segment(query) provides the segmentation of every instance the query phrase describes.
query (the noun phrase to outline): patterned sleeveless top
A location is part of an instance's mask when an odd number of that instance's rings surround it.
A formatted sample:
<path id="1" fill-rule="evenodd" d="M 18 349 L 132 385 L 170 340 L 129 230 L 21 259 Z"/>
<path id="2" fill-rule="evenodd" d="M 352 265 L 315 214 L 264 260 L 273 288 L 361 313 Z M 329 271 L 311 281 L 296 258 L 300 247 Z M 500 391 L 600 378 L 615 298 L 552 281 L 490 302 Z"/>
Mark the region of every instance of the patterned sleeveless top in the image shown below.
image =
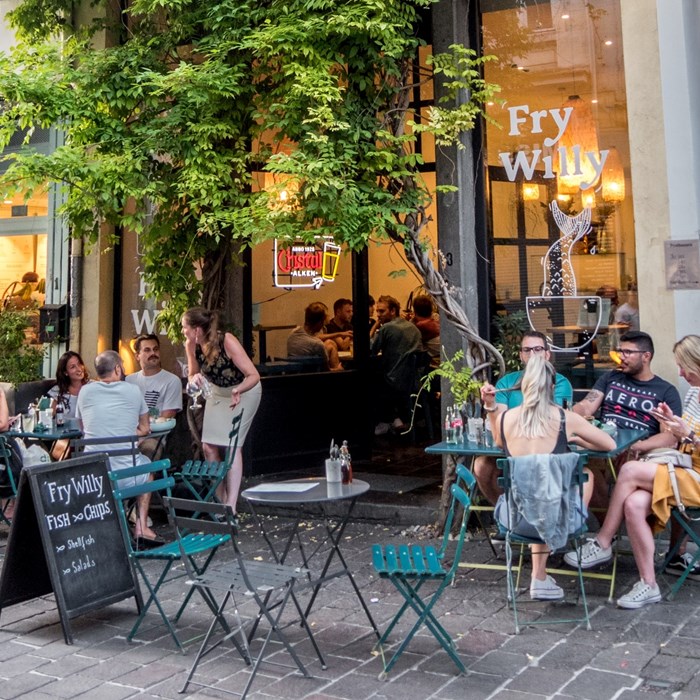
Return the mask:
<path id="1" fill-rule="evenodd" d="M 244 375 L 227 355 L 224 346 L 224 337 L 220 334 L 218 343 L 219 347 L 219 352 L 213 363 L 207 362 L 201 348 L 198 344 L 195 349 L 195 355 L 200 368 L 201 373 L 212 383 L 220 387 L 232 387 L 241 383 L 244 379 Z"/>

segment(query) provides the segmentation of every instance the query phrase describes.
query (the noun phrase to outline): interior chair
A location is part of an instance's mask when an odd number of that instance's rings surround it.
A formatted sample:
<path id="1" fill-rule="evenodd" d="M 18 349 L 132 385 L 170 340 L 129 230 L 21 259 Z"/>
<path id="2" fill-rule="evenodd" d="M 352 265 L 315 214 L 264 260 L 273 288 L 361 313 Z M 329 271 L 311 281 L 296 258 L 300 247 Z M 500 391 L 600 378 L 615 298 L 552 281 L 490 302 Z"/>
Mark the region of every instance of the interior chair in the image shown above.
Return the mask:
<path id="1" fill-rule="evenodd" d="M 528 622 L 527 625 L 565 623 L 585 623 L 587 630 L 591 629 L 589 612 L 584 585 L 584 574 L 581 567 L 580 550 L 587 530 L 585 519 L 573 531 L 569 531 L 567 515 L 572 509 L 581 513 L 576 504 L 583 502 L 583 485 L 587 480 L 587 475 L 583 470 L 587 457 L 573 453 L 558 455 L 531 455 L 498 459 L 497 466 L 503 471 L 498 481 L 504 490 L 507 526 L 499 522 L 498 526 L 506 541 L 507 597 L 513 612 L 516 635 L 520 632 L 517 602 L 518 594 L 518 584 L 514 578 L 513 555 L 513 543 L 520 546 L 519 560 L 517 565 L 518 579 L 523 569 L 524 553 L 528 544 L 547 544 L 543 538 L 525 536 L 514 531 L 519 523 L 525 504 L 518 498 L 518 470 L 528 470 L 531 474 L 533 468 L 532 459 L 538 459 L 538 466 L 542 468 L 540 481 L 550 483 L 557 481 L 557 476 L 561 477 L 562 494 L 557 505 L 556 519 L 546 518 L 560 524 L 558 529 L 563 545 L 569 544 L 578 554 L 578 564 L 575 570 L 578 580 L 583 613 L 579 618 L 544 618 Z M 569 482 L 565 481 L 565 473 L 562 463 L 566 463 L 571 472 Z M 571 575 L 575 571 L 555 570 L 559 573 Z M 554 469 L 560 470 L 560 476 L 554 473 Z M 556 461 L 550 457 L 558 457 Z"/>
<path id="2" fill-rule="evenodd" d="M 231 467 L 236 453 L 240 428 L 243 414 L 243 409 L 232 418 L 232 425 L 229 434 L 229 441 L 223 461 L 188 460 L 179 470 L 174 473 L 175 478 L 185 486 L 187 496 L 202 502 L 219 502 L 216 496 L 216 490 L 226 477 Z"/>
<path id="3" fill-rule="evenodd" d="M 696 545 L 697 549 L 692 554 L 692 559 L 681 576 L 677 580 L 671 589 L 667 596 L 667 600 L 673 600 L 682 586 L 691 570 L 700 559 L 700 531 L 697 530 L 700 526 L 700 508 L 685 507 L 683 511 L 674 505 L 671 509 L 671 517 L 677 521 L 683 530 L 684 534 L 688 536 L 688 540 Z M 660 571 L 663 572 L 669 562 L 677 553 L 684 538 L 678 538 L 677 542 L 668 552 L 661 566 Z"/>
<path id="4" fill-rule="evenodd" d="M 123 536 L 129 558 L 149 592 L 148 598 L 141 608 L 137 619 L 127 637 L 128 642 L 134 638 L 151 605 L 155 605 L 178 648 L 183 651 L 186 643 L 180 640 L 172 623 L 177 623 L 196 589 L 191 588 L 171 622 L 162 606 L 158 596 L 164 583 L 180 577 L 184 577 L 186 572 L 181 570 L 168 577 L 174 565 L 183 560 L 188 572 L 195 572 L 198 576 L 205 572 L 218 548 L 229 539 L 228 533 L 193 534 L 184 536 L 178 540 L 154 548 L 139 549 L 130 532 L 128 516 L 128 503 L 146 493 L 160 493 L 162 498 L 169 494 L 175 480 L 167 474 L 171 463 L 167 459 L 134 467 L 109 472 Z M 149 480 L 133 486 L 120 487 L 118 482 L 124 479 L 147 476 Z M 204 600 L 212 611 L 216 611 L 217 604 L 208 593 L 200 590 Z M 159 572 L 154 576 L 150 562 L 159 565 Z"/>
<path id="5" fill-rule="evenodd" d="M 378 677 L 383 680 L 408 646 L 414 636 L 423 625 L 430 631 L 455 664 L 461 673 L 466 673 L 465 666 L 459 657 L 450 634 L 440 623 L 433 613 L 433 608 L 445 590 L 453 581 L 460 559 L 465 537 L 471 502 L 476 488 L 476 479 L 467 469 L 459 475 L 468 490 L 455 483 L 451 487 L 452 498 L 439 550 L 431 545 L 405 544 L 372 545 L 372 561 L 374 570 L 381 578 L 388 579 L 397 589 L 405 601 L 384 632 L 374 648 L 380 651 L 385 662 L 383 672 Z M 391 633 L 409 608 L 417 614 L 417 620 L 387 663 L 384 659 L 383 646 Z M 451 564 L 447 565 L 446 556 L 456 510 L 462 506 L 461 521 Z M 432 593 L 423 591 L 423 585 L 429 583 L 438 583 Z"/>
<path id="6" fill-rule="evenodd" d="M 281 621 L 288 602 L 292 601 L 299 619 L 324 670 L 326 665 L 295 594 L 297 584 L 306 585 L 307 569 L 263 561 L 245 559 L 238 547 L 236 522 L 231 505 L 167 497 L 164 500 L 171 522 L 175 527 L 182 556 L 188 571 L 188 584 L 211 597 L 222 596 L 221 602 L 214 611 L 214 616 L 180 693 L 185 693 L 190 684 L 246 697 L 262 663 L 297 669 L 306 679 L 311 677 L 285 633 Z M 206 683 L 206 675 L 197 680 L 192 680 L 201 661 L 228 640 L 233 641 L 247 665 L 252 667 L 248 679 L 241 693 Z M 186 555 L 188 538 L 192 538 L 194 532 L 198 537 L 215 537 L 228 540 L 232 545 L 233 559 L 222 563 L 217 562 L 204 572 L 194 569 Z M 255 654 L 251 648 L 251 624 L 256 630 L 261 620 L 270 626 Z M 266 658 L 267 654 L 281 650 L 279 646 L 268 649 L 271 642 L 278 642 L 292 658 L 294 666 Z M 228 630 L 225 616 L 228 608 L 236 623 Z M 214 638 L 217 623 L 227 631 Z M 253 615 L 244 621 L 242 614 L 247 608 L 252 610 Z M 209 517 L 195 518 L 201 511 Z"/>
<path id="7" fill-rule="evenodd" d="M 5 436 L 0 436 L 0 500 L 2 500 L 2 505 L 0 508 L 0 521 L 11 526 L 12 512 L 17 494 L 17 482 L 18 474 L 16 471 L 16 461 L 13 461 L 12 449 Z"/>

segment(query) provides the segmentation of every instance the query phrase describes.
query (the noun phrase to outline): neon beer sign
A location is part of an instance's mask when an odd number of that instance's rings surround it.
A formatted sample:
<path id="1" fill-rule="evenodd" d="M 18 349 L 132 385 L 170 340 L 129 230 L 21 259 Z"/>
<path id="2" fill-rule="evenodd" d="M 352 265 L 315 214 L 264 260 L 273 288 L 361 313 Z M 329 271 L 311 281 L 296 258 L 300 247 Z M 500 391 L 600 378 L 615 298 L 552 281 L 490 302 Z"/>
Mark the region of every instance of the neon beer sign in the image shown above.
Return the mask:
<path id="1" fill-rule="evenodd" d="M 290 244 L 284 241 L 274 240 L 274 286 L 286 288 L 311 288 L 318 289 L 325 282 L 334 282 L 338 271 L 341 248 L 330 239 L 322 238 L 313 243 L 297 242 Z"/>

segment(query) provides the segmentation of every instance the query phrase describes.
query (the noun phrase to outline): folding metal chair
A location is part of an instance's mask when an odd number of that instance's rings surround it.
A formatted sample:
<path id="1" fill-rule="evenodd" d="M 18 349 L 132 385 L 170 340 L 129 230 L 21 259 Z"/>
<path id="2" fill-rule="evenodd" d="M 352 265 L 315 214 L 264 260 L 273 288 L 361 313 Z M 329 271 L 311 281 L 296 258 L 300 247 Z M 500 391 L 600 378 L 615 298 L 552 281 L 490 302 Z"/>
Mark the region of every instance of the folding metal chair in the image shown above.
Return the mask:
<path id="1" fill-rule="evenodd" d="M 245 559 L 238 548 L 235 517 L 231 505 L 166 497 L 162 500 L 168 510 L 171 523 L 175 526 L 184 561 L 190 578 L 188 584 L 212 597 L 216 594 L 223 594 L 223 599 L 214 613 L 214 617 L 193 663 L 181 692 L 186 692 L 189 684 L 211 688 L 245 698 L 262 663 L 297 669 L 306 679 L 311 677 L 283 630 L 281 620 L 288 602 L 292 600 L 300 621 L 324 669 L 326 665 L 309 626 L 295 595 L 295 586 L 300 579 L 304 586 L 308 573 L 307 569 L 268 562 Z M 226 690 L 219 685 L 210 685 L 204 680 L 192 680 L 201 661 L 226 641 L 235 639 L 236 634 L 240 640 L 236 645 L 247 665 L 252 665 L 250 675 L 242 692 Z M 231 541 L 234 559 L 225 563 L 216 563 L 204 572 L 191 568 L 186 552 L 188 538 L 193 535 L 185 533 L 200 533 L 196 536 L 225 538 Z M 256 612 L 248 621 L 256 626 L 261 619 L 269 622 L 269 629 L 257 654 L 253 654 L 245 623 L 241 616 L 241 611 L 249 601 Z M 265 659 L 268 647 L 274 636 L 293 659 L 295 666 Z M 227 606 L 232 611 L 236 624 L 215 641 L 212 637 L 217 623 L 226 626 L 225 613 Z M 194 518 L 200 511 L 210 517 L 198 519 Z"/>
<path id="2" fill-rule="evenodd" d="M 194 460 L 189 460 L 174 474 L 175 478 L 185 485 L 190 495 L 196 500 L 204 502 L 219 502 L 216 496 L 216 490 L 226 477 L 235 457 L 243 411 L 233 417 L 231 430 L 229 434 L 229 441 L 223 461 L 213 462 Z M 192 517 L 198 517 L 198 513 Z"/>
<path id="3" fill-rule="evenodd" d="M 692 553 L 692 559 L 686 565 L 685 570 L 676 582 L 667 596 L 667 600 L 673 600 L 690 573 L 698 561 L 700 561 L 700 533 L 697 528 L 700 528 L 700 508 L 684 507 L 683 511 L 674 505 L 671 510 L 671 517 L 677 521 L 691 542 L 692 541 L 698 548 Z M 670 561 L 678 552 L 684 538 L 679 537 L 675 544 L 668 552 L 661 566 L 660 571 L 663 572 Z"/>
<path id="4" fill-rule="evenodd" d="M 422 625 L 426 626 L 463 674 L 467 670 L 459 657 L 450 634 L 440 623 L 431 610 L 455 576 L 464 543 L 471 502 L 476 486 L 475 477 L 466 469 L 459 475 L 468 488 L 468 492 L 456 484 L 451 486 L 452 501 L 445 524 L 441 545 L 438 551 L 432 545 L 372 545 L 372 562 L 377 575 L 390 581 L 404 598 L 405 602 L 396 614 L 375 646 L 383 654 L 383 644 L 409 607 L 415 612 L 418 618 L 378 677 L 384 679 Z M 460 504 L 463 508 L 459 533 L 451 565 L 446 568 L 445 560 L 455 513 Z M 429 582 L 437 582 L 438 586 L 433 593 L 423 594 L 422 587 Z"/>
<path id="5" fill-rule="evenodd" d="M 0 508 L 0 522 L 4 522 L 9 526 L 11 523 L 12 514 L 8 515 L 15 501 L 17 493 L 17 486 L 13 469 L 12 449 L 4 436 L 0 436 L 0 500 L 2 500 L 2 505 Z"/>
<path id="6" fill-rule="evenodd" d="M 184 652 L 184 644 L 194 640 L 180 642 L 172 623 L 177 623 L 196 589 L 191 588 L 172 621 L 167 616 L 158 597 L 159 591 L 165 582 L 185 576 L 184 571 L 167 578 L 174 564 L 182 560 L 189 571 L 195 572 L 199 575 L 205 572 L 218 548 L 229 539 L 228 533 L 213 533 L 205 535 L 187 535 L 175 541 L 149 549 L 138 549 L 131 536 L 125 502 L 147 493 L 158 493 L 170 495 L 170 490 L 175 482 L 167 473 L 170 463 L 168 459 L 143 465 L 109 472 L 123 535 L 130 560 L 148 589 L 149 596 L 128 636 L 128 642 L 134 638 L 151 605 L 155 604 L 178 648 Z M 159 562 L 162 567 L 157 577 L 149 578 L 145 566 L 146 562 Z M 119 480 L 144 477 L 150 479 L 137 485 L 119 488 Z M 217 605 L 207 591 L 199 590 L 203 598 L 212 611 L 216 611 Z M 196 558 L 199 554 L 203 560 L 198 563 Z"/>
<path id="7" fill-rule="evenodd" d="M 497 460 L 497 466 L 503 471 L 499 481 L 504 490 L 507 523 L 512 525 L 506 528 L 499 522 L 499 529 L 506 539 L 507 597 L 513 611 L 516 635 L 520 632 L 520 627 L 517 607 L 518 585 L 514 579 L 512 561 L 513 557 L 512 544 L 520 545 L 519 561 L 517 566 L 518 580 L 523 567 L 525 545 L 546 544 L 544 540 L 538 537 L 529 537 L 516 533 L 513 529 L 518 521 L 516 501 L 514 497 L 514 484 L 515 472 L 521 465 L 521 457 L 510 457 Z M 528 625 L 544 624 L 577 623 L 585 622 L 587 629 L 591 629 L 589 613 L 584 585 L 584 574 L 581 567 L 580 552 L 584 534 L 588 531 L 583 517 L 581 526 L 574 531 L 566 533 L 567 541 L 577 553 L 578 564 L 576 569 L 583 609 L 583 616 L 576 618 L 551 618 L 529 621 Z M 582 470 L 587 460 L 585 456 L 571 453 L 557 456 L 575 462 L 569 487 L 563 498 L 567 497 L 573 488 L 577 504 L 583 501 L 583 485 L 587 480 L 587 474 Z M 527 455 L 528 460 L 535 458 L 547 459 L 553 455 Z M 521 467 L 532 469 L 532 465 L 529 461 Z M 558 573 L 575 573 L 571 571 L 557 570 Z M 565 508 L 563 502 L 559 508 Z"/>

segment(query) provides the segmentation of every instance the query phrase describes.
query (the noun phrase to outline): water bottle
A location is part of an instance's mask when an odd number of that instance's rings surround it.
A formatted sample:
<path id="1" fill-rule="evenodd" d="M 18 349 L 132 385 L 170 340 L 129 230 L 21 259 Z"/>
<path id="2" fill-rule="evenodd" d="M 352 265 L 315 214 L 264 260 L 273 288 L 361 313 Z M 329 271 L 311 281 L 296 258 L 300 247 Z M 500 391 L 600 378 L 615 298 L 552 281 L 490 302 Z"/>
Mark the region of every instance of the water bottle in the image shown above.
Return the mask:
<path id="1" fill-rule="evenodd" d="M 445 424 L 445 439 L 448 444 L 452 444 L 456 443 L 453 423 L 453 419 L 452 408 L 448 407 L 446 411 Z"/>
<path id="2" fill-rule="evenodd" d="M 353 479 L 351 457 L 349 450 L 347 440 L 344 440 L 340 449 L 341 459 L 341 464 L 342 484 L 351 484 Z"/>
<path id="3" fill-rule="evenodd" d="M 452 425 L 454 432 L 454 443 L 458 444 L 463 441 L 464 430 L 464 426 L 462 417 L 458 406 L 454 405 L 452 409 Z"/>
<path id="4" fill-rule="evenodd" d="M 494 447 L 494 443 L 493 434 L 491 429 L 490 420 L 487 418 L 484 422 L 483 441 L 485 447 Z"/>

